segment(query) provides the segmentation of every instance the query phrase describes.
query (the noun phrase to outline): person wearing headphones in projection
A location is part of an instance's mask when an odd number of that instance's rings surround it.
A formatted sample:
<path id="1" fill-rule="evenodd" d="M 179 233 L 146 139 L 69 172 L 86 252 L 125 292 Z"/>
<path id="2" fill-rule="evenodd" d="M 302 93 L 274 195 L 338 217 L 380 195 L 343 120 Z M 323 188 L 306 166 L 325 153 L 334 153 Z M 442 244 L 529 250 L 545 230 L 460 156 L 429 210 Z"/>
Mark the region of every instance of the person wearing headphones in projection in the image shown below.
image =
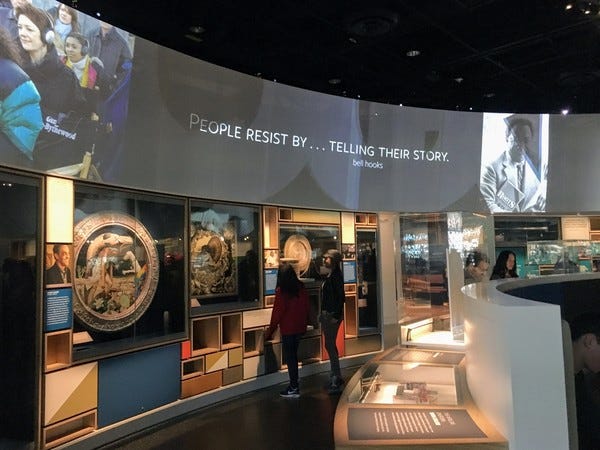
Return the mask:
<path id="1" fill-rule="evenodd" d="M 35 85 L 41 97 L 40 104 L 45 127 L 40 134 L 34 152 L 34 166 L 44 169 L 81 162 L 81 151 L 75 156 L 67 154 L 77 139 L 76 127 L 86 111 L 86 104 L 81 87 L 74 72 L 63 64 L 54 47 L 54 35 L 52 19 L 47 12 L 30 4 L 26 4 L 16 8 L 15 12 L 18 25 L 19 41 L 26 54 L 23 70 L 27 73 Z"/>

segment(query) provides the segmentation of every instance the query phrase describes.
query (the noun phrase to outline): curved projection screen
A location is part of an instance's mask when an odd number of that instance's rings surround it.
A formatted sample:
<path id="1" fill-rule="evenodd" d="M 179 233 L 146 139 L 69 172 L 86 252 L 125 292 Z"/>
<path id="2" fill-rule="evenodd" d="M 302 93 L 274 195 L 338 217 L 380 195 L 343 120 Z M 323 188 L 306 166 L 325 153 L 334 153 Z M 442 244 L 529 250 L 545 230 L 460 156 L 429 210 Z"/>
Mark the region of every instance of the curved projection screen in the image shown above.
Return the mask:
<path id="1" fill-rule="evenodd" d="M 82 88 L 87 103 L 74 109 L 71 94 L 50 106 L 44 96 L 51 90 L 56 92 L 62 80 L 55 79 L 56 86 L 39 85 L 43 126 L 31 153 L 15 144 L 9 122 L 0 135 L 0 164 L 128 186 L 203 198 L 322 208 L 377 211 L 570 212 L 600 212 L 600 198 L 592 188 L 592 179 L 600 161 L 598 115 L 565 116 L 553 115 L 471 113 L 402 107 L 324 95 L 258 79 L 200 61 L 113 28 L 123 46 L 118 55 L 101 55 L 100 22 L 79 12 L 81 31 L 88 36 L 90 56 L 112 57 L 108 77 L 98 77 L 99 89 Z M 34 5 L 48 8 L 56 4 L 51 0 L 34 0 Z M 99 120 L 91 120 L 93 112 Z"/>

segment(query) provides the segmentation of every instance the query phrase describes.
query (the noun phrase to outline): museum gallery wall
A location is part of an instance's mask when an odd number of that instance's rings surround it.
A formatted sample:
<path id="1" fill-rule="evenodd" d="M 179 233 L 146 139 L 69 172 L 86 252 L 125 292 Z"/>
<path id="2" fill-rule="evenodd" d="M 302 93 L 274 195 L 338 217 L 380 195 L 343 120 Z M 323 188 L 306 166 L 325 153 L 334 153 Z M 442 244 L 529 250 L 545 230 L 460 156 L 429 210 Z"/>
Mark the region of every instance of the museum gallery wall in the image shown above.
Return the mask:
<path id="1" fill-rule="evenodd" d="M 24 201 L 34 210 L 21 209 L 28 222 L 3 221 L 2 228 L 2 255 L 6 272 L 12 263 L 20 261 L 39 275 L 40 301 L 35 298 L 35 277 L 29 277 L 29 299 L 20 299 L 22 312 L 38 307 L 42 319 L 36 331 L 35 314 L 31 312 L 29 343 L 41 334 L 43 347 L 39 361 L 30 348 L 31 362 L 26 389 L 33 390 L 35 366 L 39 367 L 41 380 L 39 437 L 42 446 L 49 448 L 173 402 L 285 369 L 279 334 L 265 342 L 264 335 L 270 320 L 279 263 L 289 262 L 308 289 L 311 309 L 309 326 L 299 345 L 299 358 L 303 365 L 327 361 L 318 319 L 322 278 L 326 275 L 321 254 L 332 247 L 343 252 L 344 289 L 346 293 L 344 320 L 337 339 L 341 357 L 381 350 L 381 330 L 377 289 L 377 214 L 269 206 L 211 201 L 114 187 L 53 176 L 40 177 L 1 170 L 4 202 L 15 206 Z M 23 278 L 9 277 L 3 285 L 3 306 L 10 285 L 25 295 Z M 28 411 L 27 434 L 33 433 L 36 401 Z M 7 336 L 5 348 L 23 341 L 17 335 Z M 45 230 L 41 233 L 35 225 L 45 209 Z M 39 245 L 42 257 L 34 258 Z M 138 380 L 132 385 L 122 380 Z"/>

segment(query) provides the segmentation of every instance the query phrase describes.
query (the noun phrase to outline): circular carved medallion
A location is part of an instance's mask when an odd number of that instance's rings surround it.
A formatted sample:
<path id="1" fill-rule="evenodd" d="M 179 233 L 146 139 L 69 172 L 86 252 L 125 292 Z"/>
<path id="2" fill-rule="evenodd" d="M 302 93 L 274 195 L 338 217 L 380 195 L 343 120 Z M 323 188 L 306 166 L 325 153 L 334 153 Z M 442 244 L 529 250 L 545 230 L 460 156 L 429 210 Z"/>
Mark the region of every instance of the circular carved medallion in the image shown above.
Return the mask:
<path id="1" fill-rule="evenodd" d="M 159 275 L 158 253 L 154 241 L 142 223 L 133 217 L 120 212 L 102 212 L 90 215 L 76 224 L 74 232 L 74 245 L 75 267 L 73 303 L 74 314 L 85 324 L 95 330 L 108 332 L 121 330 L 135 323 L 144 313 L 151 303 L 157 287 Z"/>

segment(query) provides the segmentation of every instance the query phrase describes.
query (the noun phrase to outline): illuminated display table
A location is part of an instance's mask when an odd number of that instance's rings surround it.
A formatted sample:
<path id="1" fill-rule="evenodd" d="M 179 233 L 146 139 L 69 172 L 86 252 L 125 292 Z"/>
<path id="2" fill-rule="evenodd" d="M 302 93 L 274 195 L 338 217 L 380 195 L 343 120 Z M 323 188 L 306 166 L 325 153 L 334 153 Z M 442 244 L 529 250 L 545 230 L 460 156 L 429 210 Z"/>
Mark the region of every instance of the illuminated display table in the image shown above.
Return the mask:
<path id="1" fill-rule="evenodd" d="M 466 384 L 464 366 L 464 353 L 396 347 L 379 355 L 361 367 L 348 383 L 339 401 L 335 417 L 334 434 L 336 449 L 373 448 L 416 446 L 420 449 L 437 448 L 457 448 L 507 449 L 508 444 L 505 438 L 497 432 L 473 403 Z"/>

